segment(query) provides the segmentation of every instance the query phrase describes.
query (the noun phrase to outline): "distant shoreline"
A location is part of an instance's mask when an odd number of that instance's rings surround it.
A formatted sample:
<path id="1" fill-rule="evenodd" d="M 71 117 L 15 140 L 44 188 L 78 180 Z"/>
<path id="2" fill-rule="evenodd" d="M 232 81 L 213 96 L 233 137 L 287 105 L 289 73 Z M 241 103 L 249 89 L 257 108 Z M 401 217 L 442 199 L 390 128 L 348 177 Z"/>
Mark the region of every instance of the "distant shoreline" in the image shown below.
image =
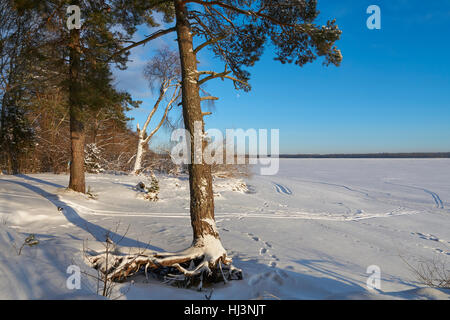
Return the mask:
<path id="1" fill-rule="evenodd" d="M 450 152 L 436 152 L 434 153 L 419 152 L 415 153 L 378 153 L 344 154 L 281 154 L 277 157 L 282 158 L 288 158 L 296 159 L 294 158 L 307 159 L 334 159 L 353 159 L 351 158 L 360 159 L 425 159 L 437 159 L 450 158 Z M 162 157 L 168 157 L 167 154 L 154 153 Z M 246 158 L 250 158 L 248 154 L 242 156 Z M 261 158 L 271 157 L 271 155 L 268 155 Z M 262 156 L 253 156 L 260 159 Z"/>
<path id="2" fill-rule="evenodd" d="M 421 159 L 438 158 L 450 158 L 450 152 L 439 152 L 437 153 L 379 153 L 357 154 L 280 154 L 278 158 L 303 158 L 305 159 L 309 158 L 313 159 L 322 158 L 337 158 L 335 159 L 344 158 L 342 159 L 351 158 L 364 158 L 387 159 L 408 159 L 417 158 Z"/>

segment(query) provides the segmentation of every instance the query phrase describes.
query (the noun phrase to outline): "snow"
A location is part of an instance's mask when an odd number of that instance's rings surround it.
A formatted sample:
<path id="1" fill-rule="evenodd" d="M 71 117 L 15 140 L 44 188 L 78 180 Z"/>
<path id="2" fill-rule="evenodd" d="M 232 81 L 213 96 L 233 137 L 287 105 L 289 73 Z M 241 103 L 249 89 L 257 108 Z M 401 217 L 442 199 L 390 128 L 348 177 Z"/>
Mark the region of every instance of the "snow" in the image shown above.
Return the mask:
<path id="1" fill-rule="evenodd" d="M 202 219 L 202 221 L 206 223 L 210 226 L 214 233 L 218 233 L 218 231 L 215 221 L 212 219 Z"/>
<path id="2" fill-rule="evenodd" d="M 450 264 L 450 159 L 280 159 L 280 172 L 274 176 L 260 176 L 256 167 L 254 176 L 247 180 L 218 178 L 214 182 L 216 222 L 206 221 L 217 226 L 223 244 L 236 267 L 243 270 L 244 279 L 216 285 L 211 299 L 450 299 L 450 290 L 427 288 L 419 284 L 404 260 L 412 265 L 436 259 Z M 141 200 L 133 187 L 143 178 L 131 175 L 87 174 L 87 184 L 98 197 L 96 201 L 86 196 L 64 190 L 68 183 L 68 175 L 34 174 L 32 175 L 0 176 L 0 299 L 96 299 L 96 280 L 81 274 L 81 290 L 69 290 L 66 285 L 69 265 L 79 266 L 82 271 L 95 273 L 83 258 L 83 245 L 92 250 L 100 251 L 108 231 L 113 242 L 123 238 L 119 245 L 122 252 L 137 247 L 160 251 L 179 251 L 191 246 L 192 234 L 189 217 L 189 189 L 187 176 L 160 176 L 159 202 Z M 194 289 L 179 289 L 140 275 L 116 286 L 113 296 L 123 299 L 203 299 L 209 288 L 200 293 Z M 381 289 L 368 291 L 366 269 L 374 264 L 381 269 Z M 40 243 L 31 247 L 25 246 L 19 256 L 16 250 L 31 233 Z M 210 255 L 221 251 L 219 246 Z"/>

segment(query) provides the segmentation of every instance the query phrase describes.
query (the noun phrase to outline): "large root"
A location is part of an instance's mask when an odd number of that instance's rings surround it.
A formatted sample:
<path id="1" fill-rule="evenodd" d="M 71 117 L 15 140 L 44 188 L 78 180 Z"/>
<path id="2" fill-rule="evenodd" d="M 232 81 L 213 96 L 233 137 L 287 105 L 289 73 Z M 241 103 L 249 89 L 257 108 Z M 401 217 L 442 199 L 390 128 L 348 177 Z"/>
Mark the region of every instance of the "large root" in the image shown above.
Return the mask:
<path id="1" fill-rule="evenodd" d="M 115 254 L 108 252 L 88 258 L 92 265 L 111 281 L 124 281 L 127 277 L 143 271 L 147 278 L 149 271 L 168 283 L 187 287 L 197 285 L 200 289 L 205 281 L 209 283 L 232 280 L 242 280 L 242 271 L 232 266 L 232 260 L 227 256 L 226 252 L 220 244 L 220 240 L 216 239 L 216 241 L 197 244 L 183 251 L 176 253 L 162 253 L 144 250 L 129 254 Z"/>

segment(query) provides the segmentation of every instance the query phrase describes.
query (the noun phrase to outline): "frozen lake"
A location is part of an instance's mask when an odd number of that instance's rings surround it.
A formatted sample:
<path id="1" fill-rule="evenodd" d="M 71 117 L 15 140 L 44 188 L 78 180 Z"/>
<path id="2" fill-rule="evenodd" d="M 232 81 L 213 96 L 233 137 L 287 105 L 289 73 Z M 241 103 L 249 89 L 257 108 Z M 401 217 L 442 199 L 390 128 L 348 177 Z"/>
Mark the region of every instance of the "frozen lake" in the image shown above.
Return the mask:
<path id="1" fill-rule="evenodd" d="M 244 271 L 244 280 L 216 286 L 211 299 L 243 299 L 264 298 L 299 299 L 356 298 L 450 298 L 449 290 L 422 289 L 407 262 L 414 267 L 421 261 L 438 260 L 450 267 L 450 159 L 281 159 L 279 173 L 274 176 L 255 175 L 249 179 L 216 179 L 214 186 L 217 224 L 223 244 L 236 265 Z M 64 191 L 68 183 L 67 175 L 37 174 L 36 175 L 0 176 L 0 298 L 94 298 L 95 281 L 85 277 L 81 290 L 71 291 L 65 287 L 67 265 L 75 264 L 86 270 L 90 269 L 83 259 L 83 241 L 87 239 L 90 247 L 98 247 L 109 229 L 117 239 L 129 229 L 121 243 L 123 247 L 145 245 L 163 251 L 175 251 L 188 247 L 191 242 L 189 214 L 189 194 L 187 177 L 160 176 L 160 201 L 154 203 L 138 198 L 133 188 L 142 178 L 124 175 L 87 175 L 87 183 L 98 196 L 98 200 L 88 199 L 84 196 Z M 132 285 L 128 282 L 117 286 L 117 294 L 129 299 L 204 299 L 205 292 L 170 287 L 152 279 L 149 285 L 143 276 L 136 276 Z M 367 267 L 377 265 L 381 272 L 381 288 L 377 291 L 367 290 Z M 17 256 L 13 245 L 31 233 L 35 234 L 41 243 Z M 57 210 L 58 206 L 66 208 L 62 213 Z M 42 269 L 36 276 L 36 266 Z"/>

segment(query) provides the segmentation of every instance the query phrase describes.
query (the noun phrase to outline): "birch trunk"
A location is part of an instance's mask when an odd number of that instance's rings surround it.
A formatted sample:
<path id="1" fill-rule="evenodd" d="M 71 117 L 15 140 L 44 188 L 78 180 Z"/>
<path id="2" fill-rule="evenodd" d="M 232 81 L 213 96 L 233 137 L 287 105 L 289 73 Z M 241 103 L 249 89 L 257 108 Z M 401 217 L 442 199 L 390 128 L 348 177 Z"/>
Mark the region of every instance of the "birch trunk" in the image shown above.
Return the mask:
<path id="1" fill-rule="evenodd" d="M 132 174 L 138 175 L 142 168 L 142 162 L 144 154 L 144 148 L 145 140 L 143 136 L 143 132 L 141 131 L 139 134 L 139 138 L 137 148 L 137 150 L 135 162 Z"/>

